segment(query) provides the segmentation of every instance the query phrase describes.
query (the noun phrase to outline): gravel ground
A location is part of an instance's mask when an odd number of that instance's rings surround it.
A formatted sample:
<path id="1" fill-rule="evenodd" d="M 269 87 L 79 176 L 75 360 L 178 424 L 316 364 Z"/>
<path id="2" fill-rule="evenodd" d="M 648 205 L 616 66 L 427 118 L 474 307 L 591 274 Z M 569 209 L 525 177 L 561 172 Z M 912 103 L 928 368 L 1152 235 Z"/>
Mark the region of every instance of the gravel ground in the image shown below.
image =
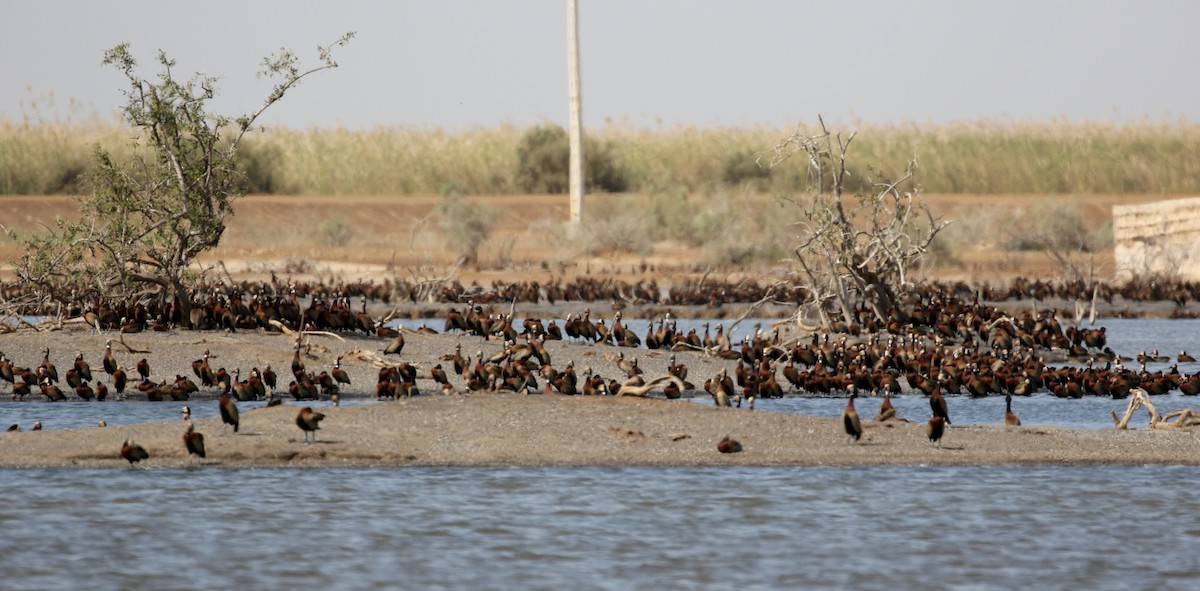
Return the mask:
<path id="1" fill-rule="evenodd" d="M 378 404 L 328 408 L 316 444 L 306 444 L 294 421 L 299 404 L 289 398 L 284 406 L 243 412 L 241 433 L 223 435 L 219 419 L 195 420 L 196 430 L 206 435 L 208 457 L 202 464 L 232 467 L 303 466 L 570 466 L 823 465 L 1200 464 L 1200 441 L 1196 430 L 1108 431 L 966 425 L 949 427 L 940 448 L 929 445 L 923 424 L 867 424 L 863 441 L 850 445 L 837 419 L 712 407 L 679 400 L 486 393 L 440 395 L 429 378 L 429 368 L 454 351 L 459 343 L 465 355 L 499 352 L 501 343 L 470 336 L 407 334 L 402 357 L 388 356 L 388 364 L 404 360 L 419 366 L 421 396 Z M 150 451 L 145 467 L 190 466 L 182 441 L 182 421 L 116 427 L 0 433 L 0 467 L 126 467 L 117 454 L 123 440 L 130 437 Z M 112 346 L 119 364 L 130 368 L 142 356 L 149 360 L 155 381 L 191 374 L 191 363 L 209 349 L 211 366 L 243 371 L 272 365 L 285 387 L 295 344 L 292 337 L 277 334 L 174 331 L 125 335 L 124 343 L 143 352 L 130 353 L 119 341 Z M 45 332 L 27 330 L 0 335 L 0 350 L 19 365 L 37 366 L 47 346 L 61 375 L 81 351 L 99 378 L 105 341 L 118 335 L 69 328 Z M 338 354 L 354 385 L 343 390 L 343 397 L 373 397 L 380 355 L 389 340 L 377 338 L 313 336 L 303 360 L 310 372 L 329 370 Z M 580 375 L 589 367 L 607 379 L 620 377 L 613 347 L 548 343 L 554 366 L 560 368 L 572 359 Z M 680 351 L 677 359 L 690 367 L 690 381 L 699 384 L 733 362 Z M 636 355 L 648 378 L 665 375 L 668 352 L 625 349 L 627 356 Z M 716 444 L 725 433 L 742 442 L 743 453 L 718 454 Z M 214 404 L 215 391 L 194 395 L 191 404 Z M 451 371 L 451 382 L 461 390 L 464 382 Z M 0 404 L 49 404 L 5 401 Z"/>

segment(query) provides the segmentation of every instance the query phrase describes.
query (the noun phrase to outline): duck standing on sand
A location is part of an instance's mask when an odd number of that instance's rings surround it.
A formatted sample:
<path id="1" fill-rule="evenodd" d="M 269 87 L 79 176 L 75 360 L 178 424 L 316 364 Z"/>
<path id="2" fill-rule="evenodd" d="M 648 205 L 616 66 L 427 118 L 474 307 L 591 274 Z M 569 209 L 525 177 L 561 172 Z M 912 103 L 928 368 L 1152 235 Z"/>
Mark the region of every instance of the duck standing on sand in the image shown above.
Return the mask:
<path id="1" fill-rule="evenodd" d="M 295 422 L 304 434 L 306 443 L 309 441 L 308 434 L 312 433 L 312 442 L 316 442 L 315 430 L 319 430 L 319 422 L 326 418 L 324 414 L 316 412 L 310 407 L 307 406 L 300 409 L 296 417 Z"/>
<path id="2" fill-rule="evenodd" d="M 862 436 L 863 430 L 860 419 L 857 413 L 854 405 L 854 401 L 857 396 L 857 392 L 852 392 L 842 415 L 844 429 L 852 441 L 856 442 L 860 440 Z"/>

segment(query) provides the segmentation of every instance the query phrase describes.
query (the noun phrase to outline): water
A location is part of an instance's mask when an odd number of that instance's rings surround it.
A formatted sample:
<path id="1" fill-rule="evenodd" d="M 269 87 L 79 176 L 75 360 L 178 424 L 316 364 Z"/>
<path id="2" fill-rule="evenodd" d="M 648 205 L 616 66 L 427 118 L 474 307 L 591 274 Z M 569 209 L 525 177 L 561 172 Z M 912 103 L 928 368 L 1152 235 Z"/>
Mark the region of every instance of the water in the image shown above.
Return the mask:
<path id="1" fill-rule="evenodd" d="M 430 589 L 1015 589 L 1194 589 L 1200 574 L 1200 498 L 1194 494 L 1195 469 L 1178 467 L 902 468 L 553 469 L 233 470 L 0 470 L 0 493 L 6 501 L 0 516 L 0 568 L 6 589 L 395 588 Z"/>

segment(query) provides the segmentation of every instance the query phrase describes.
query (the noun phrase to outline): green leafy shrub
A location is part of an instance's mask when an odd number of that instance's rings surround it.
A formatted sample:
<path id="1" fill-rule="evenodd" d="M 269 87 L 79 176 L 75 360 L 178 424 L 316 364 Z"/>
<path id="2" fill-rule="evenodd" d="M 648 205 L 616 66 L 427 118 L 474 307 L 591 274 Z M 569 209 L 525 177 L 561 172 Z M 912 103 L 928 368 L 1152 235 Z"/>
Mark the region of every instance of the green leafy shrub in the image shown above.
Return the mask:
<path id="1" fill-rule="evenodd" d="M 517 185 L 529 193 L 561 194 L 569 191 L 569 160 L 570 152 L 568 134 L 560 126 L 542 125 L 530 129 L 522 138 L 517 150 L 518 160 Z M 585 165 L 585 184 L 588 191 L 625 192 L 629 186 L 627 175 L 616 165 L 610 144 L 585 137 L 584 143 Z"/>
<path id="2" fill-rule="evenodd" d="M 492 228 L 497 212 L 495 208 L 484 204 L 471 203 L 457 193 L 450 193 L 442 197 L 435 206 L 434 212 L 438 219 L 444 242 L 448 248 L 457 249 L 468 265 L 478 264 L 478 251 L 491 235 Z"/>
<path id="3" fill-rule="evenodd" d="M 739 150 L 728 155 L 724 161 L 722 181 L 731 185 L 748 184 L 755 187 L 765 187 L 771 175 L 771 169 L 765 166 L 760 165 L 754 152 L 746 150 Z"/>
<path id="4" fill-rule="evenodd" d="M 353 236 L 353 228 L 340 218 L 335 218 L 322 224 L 319 231 L 320 241 L 325 246 L 339 247 L 348 245 Z"/>

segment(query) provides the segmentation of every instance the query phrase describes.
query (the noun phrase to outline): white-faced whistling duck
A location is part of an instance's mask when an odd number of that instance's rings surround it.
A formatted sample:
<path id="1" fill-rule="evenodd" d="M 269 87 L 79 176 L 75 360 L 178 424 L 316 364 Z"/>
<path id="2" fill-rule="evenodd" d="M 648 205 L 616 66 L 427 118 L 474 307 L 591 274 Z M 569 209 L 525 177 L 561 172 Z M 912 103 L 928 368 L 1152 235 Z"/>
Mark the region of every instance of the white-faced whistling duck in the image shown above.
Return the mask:
<path id="1" fill-rule="evenodd" d="M 123 444 L 120 451 L 120 457 L 128 461 L 132 465 L 149 458 L 149 455 L 143 447 L 135 443 L 130 439 L 126 439 Z"/>
<path id="2" fill-rule="evenodd" d="M 443 385 L 449 384 L 448 378 L 447 374 L 440 364 L 436 364 L 430 371 L 432 379 L 436 382 Z"/>
<path id="3" fill-rule="evenodd" d="M 66 400 L 66 398 L 61 389 L 56 385 L 51 382 L 49 377 L 44 374 L 44 370 L 38 368 L 43 377 L 40 386 L 41 393 L 47 397 L 49 401 L 53 402 Z"/>
<path id="4" fill-rule="evenodd" d="M 726 434 L 717 444 L 717 450 L 721 453 L 737 453 L 743 450 L 742 445 L 737 440 L 731 439 L 729 435 Z"/>
<path id="5" fill-rule="evenodd" d="M 300 408 L 295 421 L 297 425 L 303 432 L 305 436 L 305 441 L 308 442 L 308 435 L 312 433 L 312 442 L 316 441 L 315 431 L 319 429 L 319 422 L 325 418 L 324 414 L 313 411 L 312 407 L 307 407 Z"/>
<path id="6" fill-rule="evenodd" d="M 201 458 L 205 458 L 206 454 L 203 434 L 195 432 L 193 423 L 187 420 L 185 431 L 183 435 L 183 441 L 190 457 L 197 456 Z"/>
<path id="7" fill-rule="evenodd" d="M 1189 355 L 1186 351 L 1181 350 L 1177 358 L 1177 362 L 1182 363 L 1195 362 L 1196 360 L 1193 356 Z"/>
<path id="8" fill-rule="evenodd" d="M 391 354 L 400 355 L 405 345 L 405 341 L 403 333 L 401 331 L 385 348 L 382 354 L 387 355 Z"/>
<path id="9" fill-rule="evenodd" d="M 119 398 L 123 398 L 124 393 L 127 383 L 127 376 L 124 368 L 118 366 L 115 372 L 112 374 L 113 384 Z"/>
<path id="10" fill-rule="evenodd" d="M 84 360 L 82 352 L 79 352 L 76 357 L 74 363 L 74 368 L 76 371 L 78 376 L 85 382 L 89 382 L 93 379 L 89 364 Z"/>
<path id="11" fill-rule="evenodd" d="M 274 391 L 277 386 L 277 374 L 273 370 L 269 364 L 267 364 L 261 374 L 261 378 L 267 389 Z"/>
<path id="12" fill-rule="evenodd" d="M 59 376 L 56 367 L 49 359 L 49 348 L 44 348 L 44 356 L 39 366 L 44 370 L 43 375 L 48 378 L 52 382 L 59 382 Z"/>
<path id="13" fill-rule="evenodd" d="M 948 415 L 948 407 L 945 399 L 942 395 L 939 388 L 935 387 L 930 395 L 930 403 L 932 414 L 941 418 L 948 425 L 952 423 Z"/>
<path id="14" fill-rule="evenodd" d="M 346 371 L 341 368 L 340 363 L 342 356 L 337 356 L 334 366 L 330 373 L 331 376 L 337 384 L 343 384 L 350 385 L 351 381 Z"/>
<path id="15" fill-rule="evenodd" d="M 940 441 L 944 433 L 946 422 L 941 416 L 934 415 L 928 420 L 927 430 L 927 434 L 930 441 L 934 444 L 940 447 Z"/>
<path id="16" fill-rule="evenodd" d="M 298 376 L 304 373 L 305 367 L 300 355 L 301 343 L 298 341 L 295 348 L 293 359 L 291 363 L 291 368 L 293 376 Z"/>
<path id="17" fill-rule="evenodd" d="M 235 433 L 238 432 L 240 422 L 237 407 L 228 394 L 221 394 L 219 398 L 219 410 L 223 425 L 227 425 L 232 426 Z"/>
<path id="18" fill-rule="evenodd" d="M 890 400 L 890 392 L 885 392 L 885 396 L 880 407 L 879 413 L 875 418 L 876 421 L 883 422 L 893 419 L 896 415 L 896 411 Z"/>
<path id="19" fill-rule="evenodd" d="M 110 376 L 114 374 L 118 366 L 111 350 L 111 340 L 107 340 L 103 360 L 103 368 Z"/>
<path id="20" fill-rule="evenodd" d="M 842 420 L 845 431 L 851 440 L 858 441 L 862 438 L 863 429 L 854 405 L 854 401 L 857 396 L 857 392 L 852 392 L 842 413 Z"/>
<path id="21" fill-rule="evenodd" d="M 1020 420 L 1016 414 L 1012 410 L 1012 398 L 1010 394 L 1006 394 L 1005 398 L 1006 402 L 1006 411 L 1004 417 L 1004 424 L 1008 427 L 1019 427 L 1021 424 Z"/>

